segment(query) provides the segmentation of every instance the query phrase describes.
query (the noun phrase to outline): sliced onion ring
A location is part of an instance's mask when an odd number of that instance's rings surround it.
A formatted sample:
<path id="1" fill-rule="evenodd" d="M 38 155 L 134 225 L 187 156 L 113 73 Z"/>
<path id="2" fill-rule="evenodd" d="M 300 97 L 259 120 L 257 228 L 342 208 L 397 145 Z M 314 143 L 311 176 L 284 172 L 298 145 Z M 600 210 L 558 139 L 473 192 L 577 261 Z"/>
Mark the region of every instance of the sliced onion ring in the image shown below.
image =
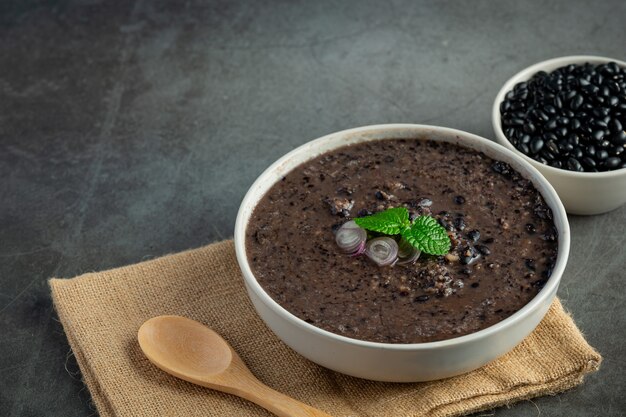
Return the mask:
<path id="1" fill-rule="evenodd" d="M 394 264 L 397 260 L 398 254 L 398 244 L 393 238 L 387 237 L 381 237 L 372 239 L 367 242 L 365 252 L 367 256 L 380 266 L 385 266 Z"/>
<path id="2" fill-rule="evenodd" d="M 367 237 L 367 232 L 361 228 L 353 221 L 349 221 L 340 227 L 336 234 L 336 242 L 342 252 L 356 256 L 362 253 L 365 249 L 365 244 Z"/>
<path id="3" fill-rule="evenodd" d="M 351 256 L 358 256 L 364 253 L 366 248 L 366 241 L 363 241 L 359 246 L 354 252 L 349 255 Z"/>
<path id="4" fill-rule="evenodd" d="M 397 264 L 400 265 L 412 264 L 416 262 L 422 252 L 416 248 L 407 241 L 405 239 L 401 239 L 400 243 L 398 244 L 399 248 L 398 255 L 398 260 Z"/>

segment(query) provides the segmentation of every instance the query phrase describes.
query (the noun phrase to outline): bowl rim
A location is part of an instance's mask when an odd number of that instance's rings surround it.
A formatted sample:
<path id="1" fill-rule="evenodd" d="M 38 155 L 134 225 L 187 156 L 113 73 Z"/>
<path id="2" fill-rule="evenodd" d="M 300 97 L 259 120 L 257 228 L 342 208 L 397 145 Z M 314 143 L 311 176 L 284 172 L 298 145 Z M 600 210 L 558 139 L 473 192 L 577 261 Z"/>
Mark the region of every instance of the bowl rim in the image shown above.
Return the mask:
<path id="1" fill-rule="evenodd" d="M 626 68 L 626 62 L 612 58 L 592 55 L 572 55 L 554 58 L 538 62 L 519 71 L 505 82 L 497 94 L 492 107 L 492 125 L 498 142 L 502 145 L 534 164 L 542 170 L 545 169 L 547 173 L 566 175 L 570 175 L 575 178 L 607 178 L 620 176 L 626 174 L 626 168 L 622 168 L 610 171 L 594 172 L 582 172 L 572 171 L 543 164 L 519 151 L 512 144 L 505 136 L 502 128 L 500 111 L 499 107 L 509 89 L 510 90 L 519 82 L 528 80 L 531 76 L 538 72 L 543 70 L 549 72 L 566 65 L 571 64 L 579 64 L 587 62 L 594 64 L 599 64 L 609 62 L 615 62 L 622 67 Z"/>
<path id="2" fill-rule="evenodd" d="M 554 188 L 536 168 L 513 152 L 497 143 L 474 134 L 455 129 L 439 126 L 415 124 L 380 124 L 357 127 L 331 133 L 301 145 L 281 157 L 260 174 L 245 194 L 237 214 L 234 233 L 234 239 L 236 255 L 246 286 L 254 292 L 266 306 L 286 320 L 306 331 L 338 342 L 363 348 L 392 350 L 393 351 L 423 351 L 450 347 L 479 341 L 517 324 L 537 309 L 550 297 L 555 294 L 566 266 L 569 255 L 571 235 L 567 215 L 564 207 Z M 245 214 L 246 206 L 252 202 L 253 207 L 249 210 L 250 216 L 261 197 L 254 203 L 254 197 L 258 192 L 256 188 L 291 158 L 301 152 L 306 152 L 308 148 L 332 139 L 384 130 L 408 130 L 406 129 L 434 130 L 449 136 L 457 136 L 463 139 L 482 143 L 496 153 L 502 153 L 516 160 L 533 174 L 535 187 L 539 182 L 546 192 L 552 194 L 556 207 L 551 206 L 554 222 L 559 234 L 559 247 L 553 271 L 542 289 L 525 305 L 510 316 L 488 327 L 466 335 L 438 341 L 405 344 L 399 343 L 385 343 L 356 339 L 331 332 L 306 322 L 287 310 L 271 297 L 259 283 L 250 267 L 245 250 L 245 232 L 247 225 Z M 297 164 L 287 172 L 319 155 L 313 154 Z M 277 180 L 273 180 L 264 193 L 276 184 Z"/>

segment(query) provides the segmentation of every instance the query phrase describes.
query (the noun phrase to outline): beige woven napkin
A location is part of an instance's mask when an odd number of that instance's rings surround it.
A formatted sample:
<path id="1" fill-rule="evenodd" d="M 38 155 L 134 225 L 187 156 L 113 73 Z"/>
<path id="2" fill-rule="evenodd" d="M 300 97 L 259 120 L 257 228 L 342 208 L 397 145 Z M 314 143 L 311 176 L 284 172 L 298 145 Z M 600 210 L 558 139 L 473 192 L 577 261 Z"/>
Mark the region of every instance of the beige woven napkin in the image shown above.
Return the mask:
<path id="1" fill-rule="evenodd" d="M 225 241 L 194 250 L 100 273 L 89 273 L 73 279 L 54 279 L 50 281 L 54 303 L 87 385 L 101 416 L 270 416 L 267 412 L 239 398 L 193 385 L 170 376 L 155 367 L 143 356 L 136 339 L 137 330 L 144 321 L 153 316 L 165 314 L 183 315 L 204 322 L 229 341 L 258 378 L 276 389 L 337 417 L 382 417 L 450 416 L 461 415 L 541 395 L 558 393 L 580 384 L 584 375 L 597 370 L 602 358 L 586 342 L 557 299 L 537 329 L 511 353 L 478 370 L 458 377 L 427 383 L 399 384 L 374 382 L 346 376 L 315 365 L 287 347 L 259 319 L 247 297 L 235 256 L 232 241 Z"/>

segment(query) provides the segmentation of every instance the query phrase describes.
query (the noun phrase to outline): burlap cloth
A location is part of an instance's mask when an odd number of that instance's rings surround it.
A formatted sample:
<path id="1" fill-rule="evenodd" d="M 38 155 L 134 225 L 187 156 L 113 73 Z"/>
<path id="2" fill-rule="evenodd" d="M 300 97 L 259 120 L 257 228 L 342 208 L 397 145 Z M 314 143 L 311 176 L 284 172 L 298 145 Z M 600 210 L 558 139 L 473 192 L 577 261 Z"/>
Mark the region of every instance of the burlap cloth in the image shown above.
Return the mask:
<path id="1" fill-rule="evenodd" d="M 337 417 L 394 416 L 456 416 L 541 395 L 558 393 L 580 384 L 584 375 L 598 369 L 601 357 L 585 340 L 557 299 L 537 330 L 509 354 L 474 372 L 445 380 L 426 383 L 400 384 L 374 382 L 346 376 L 315 365 L 287 347 L 258 318 L 247 296 L 235 257 L 232 240 L 197 249 L 101 273 L 89 273 L 73 279 L 52 279 L 50 283 L 55 306 L 92 397 L 101 416 L 269 416 L 269 412 L 236 397 L 196 386 L 170 376 L 152 365 L 142 354 L 136 339 L 137 330 L 144 321 L 156 315 L 173 314 L 186 316 L 202 322 L 217 331 L 233 346 L 257 377 L 274 388 Z"/>

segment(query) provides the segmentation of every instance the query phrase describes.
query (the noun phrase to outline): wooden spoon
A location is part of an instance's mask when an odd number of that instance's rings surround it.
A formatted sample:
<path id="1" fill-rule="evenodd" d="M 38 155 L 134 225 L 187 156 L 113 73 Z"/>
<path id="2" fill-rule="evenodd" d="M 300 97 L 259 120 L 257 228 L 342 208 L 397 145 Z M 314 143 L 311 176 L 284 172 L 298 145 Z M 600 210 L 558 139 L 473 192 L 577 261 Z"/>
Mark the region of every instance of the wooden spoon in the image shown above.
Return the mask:
<path id="1" fill-rule="evenodd" d="M 159 316 L 148 320 L 138 330 L 138 341 L 143 352 L 152 363 L 166 372 L 189 382 L 238 396 L 253 402 L 280 417 L 333 417 L 325 413 L 278 392 L 261 383 L 251 372 L 230 345 L 215 332 L 197 321 L 178 316 Z"/>

